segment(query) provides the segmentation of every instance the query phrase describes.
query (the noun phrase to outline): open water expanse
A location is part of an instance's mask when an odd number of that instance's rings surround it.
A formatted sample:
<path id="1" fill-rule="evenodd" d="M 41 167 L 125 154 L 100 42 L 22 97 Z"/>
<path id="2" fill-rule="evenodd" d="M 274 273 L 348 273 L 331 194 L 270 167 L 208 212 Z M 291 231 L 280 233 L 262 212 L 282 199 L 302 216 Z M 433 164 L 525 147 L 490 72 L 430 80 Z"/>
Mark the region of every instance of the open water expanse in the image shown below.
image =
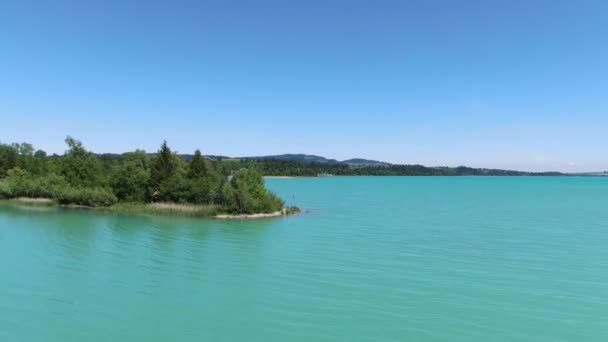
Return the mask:
<path id="1" fill-rule="evenodd" d="M 306 212 L 295 216 L 271 219 L 234 221 L 119 215 L 80 209 L 21 208 L 0 204 L 0 341 L 608 341 L 608 178 L 544 177 L 331 177 L 323 178 L 266 179 L 268 187 Z"/>

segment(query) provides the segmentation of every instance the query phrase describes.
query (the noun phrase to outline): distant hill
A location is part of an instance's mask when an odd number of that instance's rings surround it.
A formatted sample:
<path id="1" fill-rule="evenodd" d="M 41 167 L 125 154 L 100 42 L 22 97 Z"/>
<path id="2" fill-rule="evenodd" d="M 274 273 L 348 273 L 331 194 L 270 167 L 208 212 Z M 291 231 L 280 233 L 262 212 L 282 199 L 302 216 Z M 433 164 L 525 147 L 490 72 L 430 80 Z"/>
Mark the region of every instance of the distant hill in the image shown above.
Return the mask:
<path id="1" fill-rule="evenodd" d="M 239 158 L 237 159 L 256 160 L 274 160 L 291 161 L 303 163 L 313 163 L 328 164 L 332 165 L 337 164 L 345 164 L 353 166 L 377 166 L 390 165 L 384 162 L 359 158 L 355 158 L 342 161 L 339 161 L 335 159 L 330 159 L 323 157 L 314 155 L 300 154 L 284 154 L 282 155 L 273 155 L 265 156 L 245 157 Z"/>
<path id="2" fill-rule="evenodd" d="M 99 154 L 94 154 L 98 157 L 102 159 L 117 159 L 121 157 L 121 154 L 111 153 L 103 153 Z M 204 157 L 209 160 L 225 159 L 229 159 L 231 157 L 221 156 L 209 155 L 205 155 Z M 184 160 L 188 161 L 192 160 L 193 156 L 192 154 L 177 154 L 177 156 Z M 148 156 L 153 157 L 157 154 L 155 153 L 147 153 Z"/>
<path id="3" fill-rule="evenodd" d="M 342 163 L 345 163 L 352 166 L 385 166 L 390 164 L 388 163 L 382 162 L 380 161 L 372 160 L 357 158 L 353 158 L 355 159 L 350 159 L 342 161 Z"/>
<path id="4" fill-rule="evenodd" d="M 342 163 L 337 160 L 333 159 L 328 159 L 320 156 L 303 154 L 285 154 L 281 155 L 258 156 L 250 157 L 242 157 L 236 159 L 255 160 L 274 160 L 291 161 L 303 163 L 310 163 L 333 164 L 337 164 Z"/>

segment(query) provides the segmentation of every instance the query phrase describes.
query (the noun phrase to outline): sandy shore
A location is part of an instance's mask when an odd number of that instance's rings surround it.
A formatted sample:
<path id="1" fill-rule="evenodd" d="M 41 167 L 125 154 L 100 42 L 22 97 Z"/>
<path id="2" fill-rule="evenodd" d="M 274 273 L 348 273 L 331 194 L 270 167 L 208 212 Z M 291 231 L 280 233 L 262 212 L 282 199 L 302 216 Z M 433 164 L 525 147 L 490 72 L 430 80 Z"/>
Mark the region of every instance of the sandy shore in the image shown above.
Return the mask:
<path id="1" fill-rule="evenodd" d="M 38 204 L 36 203 L 43 204 L 52 203 L 53 201 L 52 199 L 46 198 L 38 198 L 22 197 L 18 197 L 11 200 L 24 203 L 29 203 Z"/>
<path id="2" fill-rule="evenodd" d="M 277 211 L 272 213 L 268 213 L 246 214 L 240 214 L 236 215 L 222 214 L 214 216 L 214 218 L 221 219 L 245 219 L 266 218 L 282 216 L 287 214 L 285 210 L 280 210 L 282 211 Z"/>

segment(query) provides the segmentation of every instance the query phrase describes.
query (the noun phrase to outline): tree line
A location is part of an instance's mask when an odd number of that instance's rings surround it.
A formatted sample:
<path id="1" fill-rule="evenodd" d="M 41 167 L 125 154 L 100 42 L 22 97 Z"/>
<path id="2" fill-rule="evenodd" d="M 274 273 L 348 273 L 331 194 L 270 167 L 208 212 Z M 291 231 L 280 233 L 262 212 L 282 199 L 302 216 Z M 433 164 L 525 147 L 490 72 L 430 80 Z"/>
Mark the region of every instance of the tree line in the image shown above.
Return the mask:
<path id="1" fill-rule="evenodd" d="M 230 171 L 234 171 L 245 168 L 250 169 L 254 169 L 265 176 L 307 176 L 312 177 L 324 174 L 328 174 L 340 176 L 547 176 L 564 175 L 557 172 L 548 172 L 536 173 L 495 169 L 487 169 L 466 167 L 462 166 L 453 168 L 451 167 L 428 167 L 420 165 L 398 165 L 398 164 L 353 166 L 345 163 L 322 163 L 312 162 L 308 163 L 304 162 L 272 159 L 224 159 L 223 164 L 226 169 Z"/>
<path id="2" fill-rule="evenodd" d="M 125 153 L 116 157 L 99 156 L 85 149 L 80 141 L 68 136 L 65 140 L 68 148 L 63 155 L 49 155 L 41 150 L 36 150 L 29 143 L 0 144 L 0 198 L 28 197 L 53 199 L 62 204 L 70 204 L 90 206 L 110 206 L 118 202 L 138 203 L 165 202 L 215 206 L 222 212 L 233 213 L 257 213 L 281 210 L 284 204 L 282 200 L 264 187 L 264 180 L 256 168 L 228 169 L 222 161 L 209 159 L 203 156 L 200 150 L 196 150 L 190 160 L 185 160 L 172 151 L 165 141 L 155 155 L 151 155 L 142 150 Z"/>

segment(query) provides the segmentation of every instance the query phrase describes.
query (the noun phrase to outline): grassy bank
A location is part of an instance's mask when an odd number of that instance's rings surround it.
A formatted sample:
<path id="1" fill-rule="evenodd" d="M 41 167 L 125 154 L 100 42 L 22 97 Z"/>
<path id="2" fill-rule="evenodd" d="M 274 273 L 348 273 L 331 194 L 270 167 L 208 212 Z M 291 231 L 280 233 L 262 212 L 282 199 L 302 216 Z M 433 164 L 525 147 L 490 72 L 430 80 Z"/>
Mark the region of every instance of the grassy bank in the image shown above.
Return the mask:
<path id="1" fill-rule="evenodd" d="M 214 217 L 220 213 L 220 207 L 213 205 L 199 205 L 187 204 L 165 203 L 117 203 L 117 204 L 99 209 L 113 212 L 137 214 L 158 215 L 178 216 L 187 217 Z"/>
<path id="2" fill-rule="evenodd" d="M 9 201 L 12 201 L 25 204 L 38 205 L 55 205 L 58 203 L 54 200 L 49 198 L 39 198 L 23 197 L 19 197 L 11 200 Z"/>
<path id="3" fill-rule="evenodd" d="M 17 198 L 0 200 L 1 203 L 27 205 L 28 206 L 53 206 L 67 208 L 85 208 L 94 210 L 121 213 L 145 215 L 155 215 L 206 218 L 218 218 L 227 219 L 231 218 L 240 219 L 263 218 L 291 215 L 301 212 L 298 207 L 288 207 L 281 210 L 267 213 L 245 214 L 233 214 L 225 212 L 220 206 L 212 205 L 181 204 L 164 202 L 150 203 L 117 203 L 111 206 L 97 207 L 70 204 L 66 205 L 52 199 L 46 198 L 39 198 L 19 197 Z"/>

